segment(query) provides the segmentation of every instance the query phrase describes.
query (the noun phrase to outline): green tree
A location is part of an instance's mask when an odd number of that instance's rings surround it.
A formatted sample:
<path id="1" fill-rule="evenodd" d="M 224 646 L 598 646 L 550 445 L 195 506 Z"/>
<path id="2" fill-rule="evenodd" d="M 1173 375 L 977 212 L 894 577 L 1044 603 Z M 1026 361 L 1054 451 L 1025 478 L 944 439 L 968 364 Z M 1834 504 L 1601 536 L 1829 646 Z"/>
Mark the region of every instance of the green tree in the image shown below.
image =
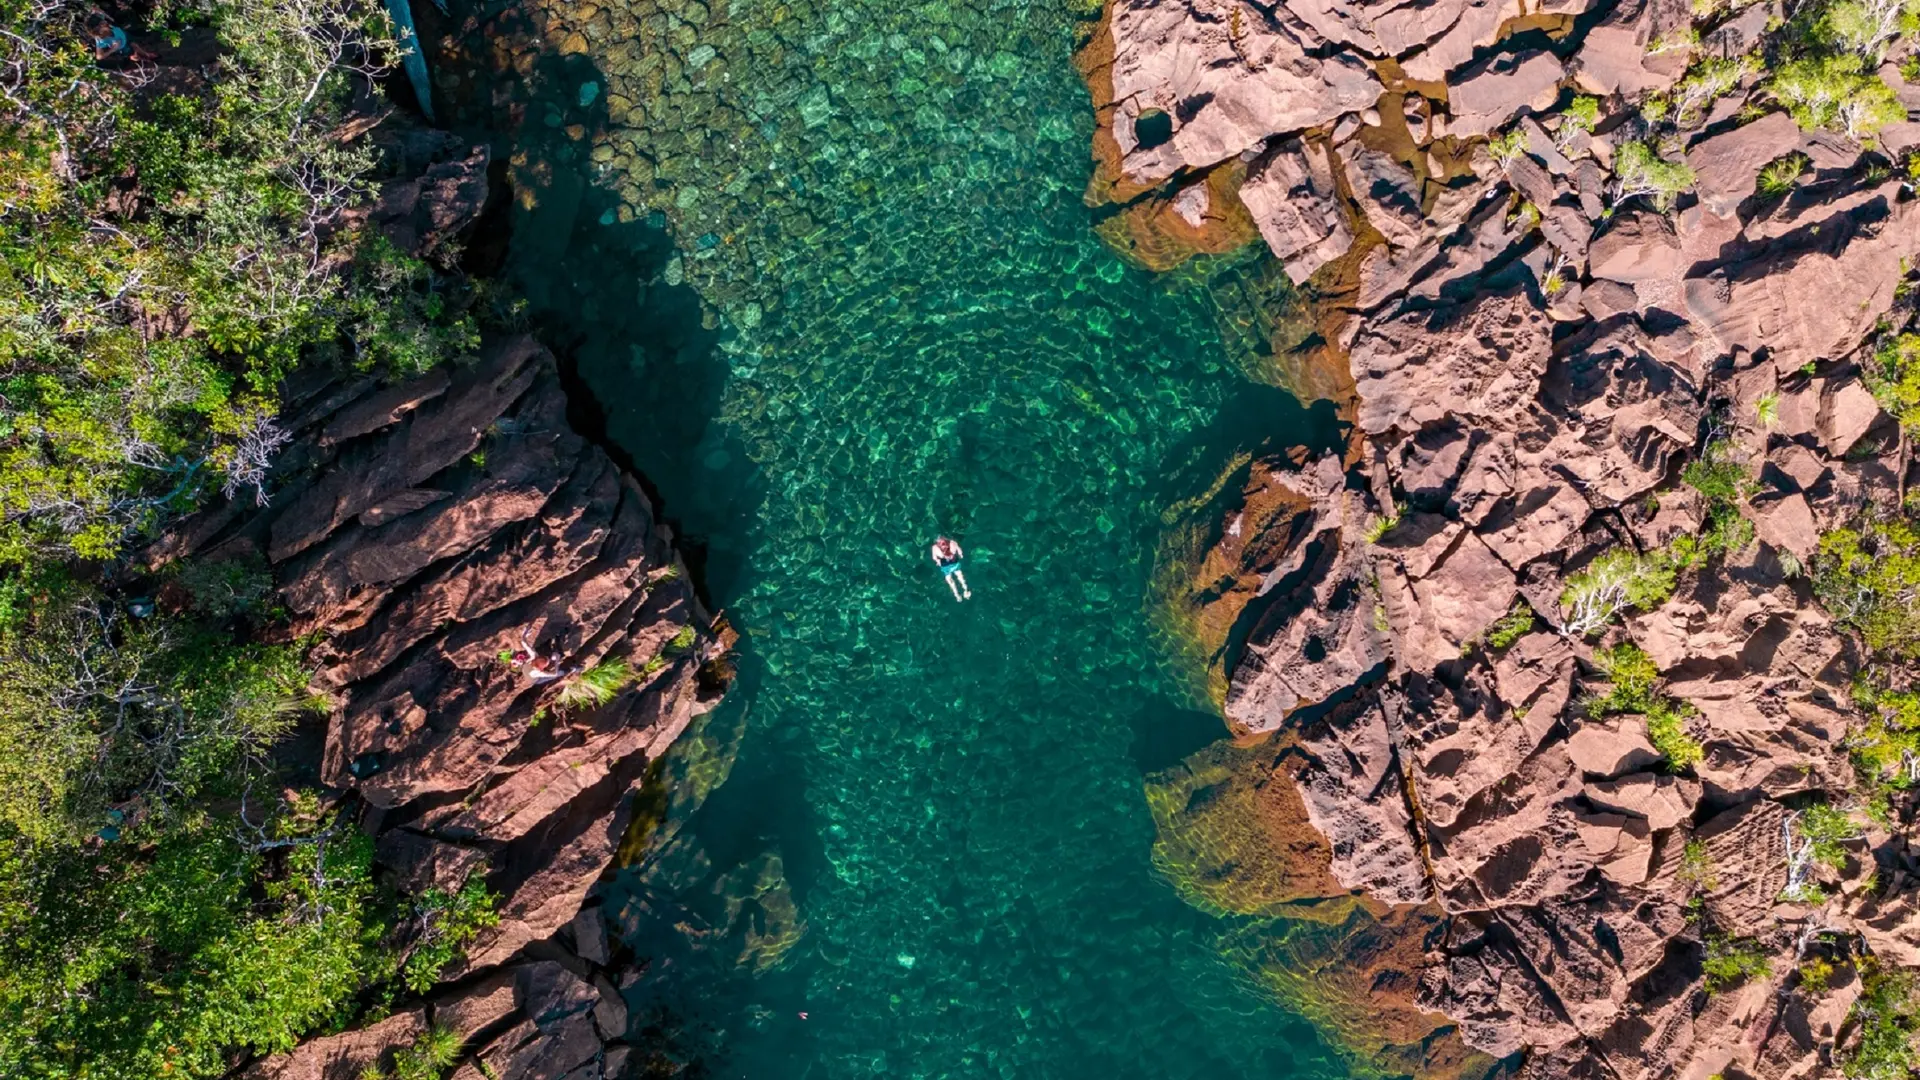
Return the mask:
<path id="1" fill-rule="evenodd" d="M 1891 87 L 1870 70 L 1856 52 L 1820 56 L 1787 62 L 1776 71 L 1768 86 L 1803 129 L 1823 128 L 1841 132 L 1857 140 L 1866 141 L 1888 124 L 1905 120 L 1906 110 Z"/>
<path id="2" fill-rule="evenodd" d="M 1662 157 L 1649 142 L 1633 141 L 1622 144 L 1616 151 L 1614 159 L 1615 189 L 1612 205 L 1616 207 L 1635 197 L 1644 196 L 1658 209 L 1663 212 L 1671 208 L 1679 196 L 1693 187 L 1696 181 L 1694 171 L 1683 162 L 1668 161 Z"/>

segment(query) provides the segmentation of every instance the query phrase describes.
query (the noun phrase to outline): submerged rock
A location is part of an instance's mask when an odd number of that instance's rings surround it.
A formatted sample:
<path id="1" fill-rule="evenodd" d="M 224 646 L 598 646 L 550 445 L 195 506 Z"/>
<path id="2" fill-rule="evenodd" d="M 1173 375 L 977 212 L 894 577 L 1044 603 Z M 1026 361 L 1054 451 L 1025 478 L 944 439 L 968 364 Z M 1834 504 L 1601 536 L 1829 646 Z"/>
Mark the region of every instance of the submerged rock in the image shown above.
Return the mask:
<path id="1" fill-rule="evenodd" d="M 1291 889 L 1268 894 L 1273 912 L 1311 888 L 1437 914 L 1412 975 L 1420 1007 L 1447 1015 L 1464 1045 L 1538 1078 L 1835 1077 L 1859 957 L 1920 968 L 1920 922 L 1906 870 L 1909 827 L 1860 824 L 1864 838 L 1817 866 L 1803 848 L 1807 804 L 1853 805 L 1851 678 L 1867 655 L 1800 577 L 1826 533 L 1868 506 L 1894 512 L 1910 454 L 1868 386 L 1871 344 L 1920 252 L 1910 193 L 1857 162 L 1863 147 L 1834 132 L 1805 132 L 1749 79 L 1682 116 L 1624 115 L 1654 92 L 1682 96 L 1693 55 L 1738 56 L 1762 43 L 1769 22 L 1757 8 L 1699 36 L 1684 6 L 1631 2 L 1604 11 L 1445 2 L 1412 8 L 1323 0 L 1278 9 L 1257 32 L 1296 49 L 1284 86 L 1238 52 L 1233 11 L 1115 2 L 1091 52 L 1112 50 L 1111 85 L 1096 79 L 1095 199 L 1127 200 L 1231 153 L 1251 162 L 1238 193 L 1271 253 L 1295 282 L 1312 280 L 1353 377 L 1353 436 L 1341 467 L 1291 512 L 1234 544 L 1268 554 L 1245 649 L 1227 656 L 1223 718 L 1300 802 L 1263 833 L 1237 829 L 1238 801 L 1208 807 L 1208 829 L 1241 838 L 1219 865 L 1265 866 L 1284 851 Z M 1688 190 L 1658 199 L 1612 171 L 1646 128 L 1663 158 L 1694 170 Z M 1620 565 L 1659 575 L 1652 589 L 1583 624 L 1576 603 Z M 1350 1049 L 1366 1045 L 1335 977 L 1316 1020 Z M 1795 967 L 1815 953 L 1836 963 L 1832 991 L 1795 981 Z M 1757 190 L 1761 168 L 1795 154 L 1802 172 L 1786 189 Z M 1372 66 L 1379 100 L 1349 104 L 1348 60 Z M 1707 954 L 1738 947 L 1754 974 L 1708 978 Z M 1602 99 L 1591 123 L 1558 113 L 1570 88 Z M 1148 107 L 1171 117 L 1165 140 L 1141 136 Z M 1499 136 L 1464 174 L 1461 142 Z M 1618 665 L 1643 661 L 1652 671 L 1632 690 Z M 1521 35 L 1542 28 L 1559 43 L 1549 52 Z M 1297 981 L 1274 981 L 1291 1004 L 1306 996 Z M 1724 487 L 1688 465 L 1709 456 Z M 1283 953 L 1290 929 L 1258 929 Z"/>

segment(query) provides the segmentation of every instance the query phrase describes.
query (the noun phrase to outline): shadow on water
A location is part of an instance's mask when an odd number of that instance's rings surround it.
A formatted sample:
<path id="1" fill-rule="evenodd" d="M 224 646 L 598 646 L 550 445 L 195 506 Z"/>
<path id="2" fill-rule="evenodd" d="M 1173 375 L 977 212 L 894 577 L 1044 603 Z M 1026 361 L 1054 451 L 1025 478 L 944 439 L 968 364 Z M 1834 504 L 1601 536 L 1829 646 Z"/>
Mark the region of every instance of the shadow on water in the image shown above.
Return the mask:
<path id="1" fill-rule="evenodd" d="M 622 211 L 617 177 L 594 161 L 594 136 L 608 128 L 606 81 L 591 52 L 544 52 L 525 76 L 467 78 L 441 111 L 494 141 L 507 199 L 491 211 L 510 242 L 493 253 L 566 368 L 579 425 L 648 478 L 704 593 L 743 627 L 739 681 L 712 724 L 675 748 L 699 796 L 674 804 L 671 834 L 609 888 L 642 977 L 630 991 L 634 1036 L 661 1075 L 971 1075 L 1274 1078 L 1340 1074 L 1306 1025 L 1234 979 L 1216 945 L 1217 922 L 1182 903 L 1149 863 L 1152 829 L 1139 780 L 1223 736 L 1219 719 L 1174 705 L 1139 616 L 1161 507 L 1186 496 L 1235 451 L 1335 444 L 1333 415 L 1227 373 L 1201 307 L 1125 270 L 1092 240 L 1076 192 L 1085 144 L 1062 114 L 1085 108 L 1084 91 L 1059 55 L 1051 68 L 1006 51 L 1021 44 L 997 25 L 966 68 L 964 125 L 927 106 L 861 133 L 876 152 L 821 146 L 787 163 L 790 183 L 819 191 L 864 167 L 877 188 L 835 190 L 848 222 L 785 242 L 781 342 L 755 382 L 684 276 L 721 239 L 706 232 L 677 252 L 661 215 Z M 938 528 L 966 537 L 978 602 L 955 608 L 926 563 L 923 532 Z M 1051 137 L 1037 140 L 994 130 L 1025 103 L 1054 111 Z M 541 39 L 518 6 L 493 6 L 477 34 Z M 789 120 L 783 137 L 824 140 L 836 126 Z M 884 68 L 909 53 L 875 35 L 872 61 Z"/>
<path id="2" fill-rule="evenodd" d="M 696 291 L 669 272 L 679 254 L 663 219 L 621 215 L 618 194 L 590 180 L 586 147 L 607 122 L 605 96 L 577 88 L 606 85 L 600 67 L 585 55 L 562 56 L 543 53 L 503 115 L 497 103 L 454 102 L 445 111 L 465 135 L 493 143 L 490 197 L 463 261 L 468 272 L 505 279 L 525 302 L 529 325 L 556 353 L 569 397 L 569 421 L 645 484 L 710 610 L 738 595 L 756 543 L 753 529 L 762 495 L 747 451 L 718 420 L 730 365 Z M 805 797 L 805 772 L 752 748 L 738 757 L 738 729 L 766 673 L 743 640 L 736 686 L 712 726 L 736 728 L 725 750 L 727 776 L 682 825 L 678 889 L 667 891 L 627 882 L 644 917 L 624 951 L 635 967 L 653 974 L 634 996 L 631 1039 L 644 1050 L 641 1075 L 710 1076 L 725 1061 L 731 1036 L 744 1024 L 765 1024 L 739 986 L 780 977 L 738 968 L 739 948 L 715 945 L 719 939 L 766 931 L 765 913 L 724 903 L 725 879 L 772 851 L 782 854 L 798 900 L 821 869 L 818 834 Z M 495 2 L 482 18 L 492 32 L 539 39 L 521 5 Z M 433 42 L 449 29 L 423 4 L 423 39 Z M 465 83 L 484 88 L 499 74 L 482 72 Z M 517 109 L 540 110 L 515 123 Z"/>

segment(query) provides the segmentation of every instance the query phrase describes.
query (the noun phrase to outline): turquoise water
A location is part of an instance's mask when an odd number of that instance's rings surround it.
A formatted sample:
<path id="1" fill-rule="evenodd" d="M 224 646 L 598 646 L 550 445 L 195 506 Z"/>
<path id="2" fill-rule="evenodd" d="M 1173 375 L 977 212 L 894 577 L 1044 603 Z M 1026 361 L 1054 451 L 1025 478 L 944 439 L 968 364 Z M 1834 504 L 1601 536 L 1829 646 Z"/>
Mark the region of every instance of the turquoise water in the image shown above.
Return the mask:
<path id="1" fill-rule="evenodd" d="M 570 121 L 609 125 L 600 93 L 577 91 L 604 56 L 570 56 L 539 84 L 552 109 L 522 137 L 528 156 L 554 165 L 516 222 L 512 267 L 603 409 L 607 433 L 655 484 L 711 599 L 743 634 L 734 694 L 675 768 L 724 782 L 694 811 L 689 779 L 662 840 L 616 887 L 632 947 L 652 961 L 632 992 L 660 1073 L 750 1077 L 1345 1077 L 1346 1071 L 1318 1040 L 1220 955 L 1221 924 L 1185 905 L 1154 869 L 1142 778 L 1221 734 L 1218 718 L 1194 707 L 1148 626 L 1148 587 L 1164 508 L 1202 487 L 1234 448 L 1268 440 L 1326 443 L 1331 424 L 1278 391 L 1248 383 L 1226 356 L 1204 288 L 1181 290 L 1124 266 L 1094 238 L 1080 195 L 1087 176 L 1088 96 L 1069 63 L 1074 22 L 1054 7 L 1005 4 L 966 10 L 843 5 L 825 9 L 733 3 L 727 33 L 780 23 L 778 60 L 732 64 L 713 99 L 742 119 L 726 147 L 704 143 L 713 172 L 763 170 L 751 188 L 690 198 L 662 164 L 620 211 L 620 177 L 563 132 Z M 956 605 L 925 553 L 942 531 L 964 543 L 974 599 Z"/>

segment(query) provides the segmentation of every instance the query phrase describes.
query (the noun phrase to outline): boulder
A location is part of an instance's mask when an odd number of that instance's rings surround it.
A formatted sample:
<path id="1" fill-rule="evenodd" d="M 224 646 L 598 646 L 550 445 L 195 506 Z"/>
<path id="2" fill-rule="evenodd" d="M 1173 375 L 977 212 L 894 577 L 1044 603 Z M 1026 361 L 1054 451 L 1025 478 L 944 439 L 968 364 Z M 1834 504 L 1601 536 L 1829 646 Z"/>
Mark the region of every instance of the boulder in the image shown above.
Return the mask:
<path id="1" fill-rule="evenodd" d="M 1448 132 L 1462 138 L 1488 134 L 1502 125 L 1520 109 L 1530 109 L 1539 112 L 1550 108 L 1558 96 L 1560 82 L 1566 74 L 1558 58 L 1545 50 L 1524 53 L 1499 55 L 1451 83 L 1448 92 L 1450 114 Z"/>
<path id="2" fill-rule="evenodd" d="M 1551 352 L 1551 322 L 1517 288 L 1500 293 L 1483 293 L 1471 301 L 1427 311 L 1411 312 L 1363 326 L 1348 352 L 1359 400 L 1358 426 L 1371 435 L 1396 429 L 1410 431 L 1450 416 L 1472 417 L 1502 428 L 1521 413 L 1533 394 Z"/>
<path id="3" fill-rule="evenodd" d="M 1203 169 L 1260 146 L 1270 135 L 1300 131 L 1371 106 L 1380 94 L 1379 82 L 1362 58 L 1342 51 L 1316 57 L 1323 42 L 1299 23 L 1279 22 L 1243 0 L 1235 0 L 1228 11 L 1195 0 L 1123 0 L 1108 7 L 1108 31 L 1111 37 L 1111 136 L 1121 155 L 1121 174 L 1137 184 L 1156 185 L 1180 171 Z M 1142 138 L 1141 117 L 1158 116 L 1172 131 L 1163 141 Z"/>
<path id="4" fill-rule="evenodd" d="M 1596 778 L 1615 777 L 1645 769 L 1663 760 L 1646 737 L 1643 717 L 1623 715 L 1594 719 L 1583 719 L 1574 724 L 1566 745 L 1566 754 L 1583 773 Z"/>
<path id="5" fill-rule="evenodd" d="M 1326 162 L 1327 148 L 1293 139 L 1282 142 L 1255 162 L 1238 193 L 1272 253 L 1283 262 L 1291 279 L 1297 284 L 1304 282 L 1321 266 L 1345 253 L 1353 241 L 1336 198 L 1334 179 Z"/>
<path id="6" fill-rule="evenodd" d="M 1589 251 L 1589 271 L 1596 278 L 1630 285 L 1645 281 L 1671 277 L 1678 272 L 1681 262 L 1681 244 L 1666 216 L 1647 210 L 1631 210 L 1616 216 L 1611 226 L 1592 241 Z"/>

